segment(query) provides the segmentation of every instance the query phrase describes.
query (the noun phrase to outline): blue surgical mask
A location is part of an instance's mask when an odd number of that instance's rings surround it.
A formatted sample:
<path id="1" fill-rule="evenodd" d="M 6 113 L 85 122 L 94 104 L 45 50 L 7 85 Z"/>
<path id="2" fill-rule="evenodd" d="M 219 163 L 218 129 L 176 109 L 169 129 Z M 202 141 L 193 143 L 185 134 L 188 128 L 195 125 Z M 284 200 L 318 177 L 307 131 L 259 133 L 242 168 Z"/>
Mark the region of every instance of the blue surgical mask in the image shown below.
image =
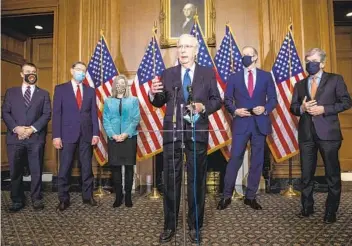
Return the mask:
<path id="1" fill-rule="evenodd" d="M 320 62 L 310 62 L 306 63 L 306 70 L 309 74 L 310 75 L 314 75 L 320 71 Z"/>
<path id="2" fill-rule="evenodd" d="M 253 63 L 252 58 L 254 56 L 243 56 L 242 59 L 242 63 L 246 68 L 248 67 Z"/>
<path id="3" fill-rule="evenodd" d="M 83 81 L 85 77 L 85 73 L 82 71 L 74 71 L 74 75 L 73 76 L 76 81 L 81 82 Z"/>

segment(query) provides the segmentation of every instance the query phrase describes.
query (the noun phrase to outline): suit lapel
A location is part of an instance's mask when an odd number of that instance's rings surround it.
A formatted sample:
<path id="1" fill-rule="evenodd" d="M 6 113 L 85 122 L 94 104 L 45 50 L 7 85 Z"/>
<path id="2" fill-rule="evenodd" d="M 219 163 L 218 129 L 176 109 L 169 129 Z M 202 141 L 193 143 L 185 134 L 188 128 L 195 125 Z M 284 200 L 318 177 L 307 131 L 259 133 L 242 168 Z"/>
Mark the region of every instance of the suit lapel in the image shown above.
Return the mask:
<path id="1" fill-rule="evenodd" d="M 184 102 L 183 86 L 182 81 L 181 65 L 177 65 L 173 71 L 173 72 L 172 89 L 171 87 L 172 91 L 175 87 L 179 88 L 178 91 L 177 97 L 179 97 L 181 96 Z"/>
<path id="2" fill-rule="evenodd" d="M 201 88 L 201 86 L 197 84 L 201 84 L 203 80 L 203 77 L 199 70 L 199 66 L 200 65 L 196 64 L 193 78 L 192 85 L 192 90 L 194 94 L 195 88 Z"/>
<path id="3" fill-rule="evenodd" d="M 262 84 L 263 83 L 259 83 L 259 79 L 261 76 L 261 72 L 257 67 L 256 69 L 256 76 L 255 80 L 253 93 L 252 97 L 254 97 L 259 88 Z M 249 97 L 249 93 L 247 88 L 246 87 L 248 95 Z"/>
<path id="4" fill-rule="evenodd" d="M 33 93 L 33 94 L 31 98 L 31 100 L 28 106 L 27 110 L 29 110 L 29 108 L 33 105 L 36 100 L 38 100 L 39 94 L 38 96 L 39 92 L 39 89 L 36 85 Z"/>
<path id="5" fill-rule="evenodd" d="M 309 77 L 306 78 L 301 82 L 304 83 L 305 93 L 306 98 L 307 96 L 307 101 L 310 101 L 311 100 L 311 96 L 309 90 L 309 85 L 308 80 L 309 82 Z"/>
<path id="6" fill-rule="evenodd" d="M 83 94 L 82 92 L 83 98 L 81 108 L 82 111 L 82 107 L 83 109 L 85 103 L 88 99 L 88 91 L 86 85 L 82 84 L 82 86 Z"/>
<path id="7" fill-rule="evenodd" d="M 75 107 L 79 112 L 79 109 L 77 103 L 75 94 L 73 86 L 71 81 L 70 80 L 67 84 L 68 98 L 71 98 L 73 105 L 75 105 Z"/>
<path id="8" fill-rule="evenodd" d="M 328 76 L 324 71 L 322 74 L 321 80 L 317 89 L 317 90 L 316 94 L 315 99 L 318 99 L 323 90 L 323 88 L 327 82 L 328 78 Z"/>
<path id="9" fill-rule="evenodd" d="M 243 93 L 243 95 L 244 95 L 248 98 L 250 98 L 249 91 L 248 93 L 248 89 L 245 83 L 245 75 L 246 77 L 244 70 L 243 70 L 239 73 L 242 73 L 241 78 L 242 78 L 241 80 L 240 87 Z"/>

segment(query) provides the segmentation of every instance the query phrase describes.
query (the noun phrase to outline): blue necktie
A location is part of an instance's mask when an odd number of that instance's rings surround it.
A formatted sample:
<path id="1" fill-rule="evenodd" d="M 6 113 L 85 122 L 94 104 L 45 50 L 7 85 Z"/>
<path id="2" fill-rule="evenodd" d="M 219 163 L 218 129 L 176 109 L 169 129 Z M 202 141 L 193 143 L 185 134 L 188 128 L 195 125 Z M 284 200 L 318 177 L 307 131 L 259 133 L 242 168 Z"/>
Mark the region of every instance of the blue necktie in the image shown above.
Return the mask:
<path id="1" fill-rule="evenodd" d="M 189 95 L 188 89 L 188 86 L 191 86 L 191 79 L 189 75 L 189 73 L 190 69 L 186 69 L 186 71 L 184 75 L 183 82 L 183 88 L 184 98 L 187 103 Z"/>

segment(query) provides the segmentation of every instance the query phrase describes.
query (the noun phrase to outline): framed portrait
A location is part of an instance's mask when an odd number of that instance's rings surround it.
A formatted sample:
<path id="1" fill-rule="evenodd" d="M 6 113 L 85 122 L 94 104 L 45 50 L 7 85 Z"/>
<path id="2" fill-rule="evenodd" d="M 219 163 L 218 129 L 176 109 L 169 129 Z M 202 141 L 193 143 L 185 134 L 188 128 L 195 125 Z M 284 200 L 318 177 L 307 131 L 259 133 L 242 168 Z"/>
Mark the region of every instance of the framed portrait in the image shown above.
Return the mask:
<path id="1" fill-rule="evenodd" d="M 161 48 L 165 48 L 172 47 L 176 46 L 178 38 L 181 34 L 190 33 L 192 27 L 194 23 L 194 15 L 198 16 L 199 23 L 202 29 L 205 38 L 209 46 L 215 46 L 215 13 L 214 0 L 161 0 L 160 25 L 160 44 Z"/>

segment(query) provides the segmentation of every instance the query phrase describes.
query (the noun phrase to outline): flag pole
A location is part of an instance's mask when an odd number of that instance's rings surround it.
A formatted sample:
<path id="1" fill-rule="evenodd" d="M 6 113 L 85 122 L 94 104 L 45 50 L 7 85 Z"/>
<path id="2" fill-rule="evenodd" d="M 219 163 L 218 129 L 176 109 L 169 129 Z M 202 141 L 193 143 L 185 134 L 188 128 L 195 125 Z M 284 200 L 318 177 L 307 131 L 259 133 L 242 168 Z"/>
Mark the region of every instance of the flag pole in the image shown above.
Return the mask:
<path id="1" fill-rule="evenodd" d="M 94 193 L 94 196 L 101 198 L 105 196 L 110 194 L 110 192 L 103 189 L 102 182 L 102 174 L 103 170 L 102 169 L 102 164 L 101 166 L 98 162 L 98 176 L 99 184 L 97 189 Z M 103 78 L 103 56 L 102 51 L 103 35 L 103 31 L 101 28 L 100 33 L 100 47 L 101 45 L 100 52 L 100 73 L 101 85 L 104 83 Z M 100 137 L 102 137 L 101 135 Z"/>
<path id="2" fill-rule="evenodd" d="M 232 42 L 231 35 L 229 40 L 230 46 L 230 57 L 231 73 L 235 72 L 234 71 L 234 67 L 233 63 L 234 57 L 232 46 Z M 237 191 L 235 186 L 234 189 L 232 196 L 232 200 L 243 200 L 244 196 L 242 193 L 238 192 Z M 231 27 L 230 29 L 229 21 L 227 21 L 226 25 L 229 29 L 230 34 L 233 35 L 232 32 Z"/>
<path id="3" fill-rule="evenodd" d="M 289 160 L 289 183 L 287 188 L 280 194 L 283 196 L 289 198 L 295 197 L 299 197 L 301 195 L 299 191 L 295 190 L 292 183 L 292 157 L 290 157 Z M 292 75 L 292 69 L 291 65 L 292 61 L 291 52 L 291 40 L 290 38 L 292 34 L 292 23 L 291 18 L 290 16 L 289 34 L 290 32 L 288 43 L 289 61 L 289 76 L 291 79 Z M 290 91 L 292 94 L 292 84 L 290 81 Z"/>
<path id="4" fill-rule="evenodd" d="M 152 158 L 152 165 L 153 183 L 153 187 L 152 192 L 147 195 L 150 200 L 160 200 L 162 196 L 161 195 L 158 191 L 157 189 L 156 180 L 156 159 L 155 154 Z M 154 25 L 152 30 L 153 34 L 153 45 L 152 49 L 153 57 L 153 78 L 155 77 L 156 73 L 155 51 L 155 44 L 156 40 L 157 24 L 155 20 Z"/>

